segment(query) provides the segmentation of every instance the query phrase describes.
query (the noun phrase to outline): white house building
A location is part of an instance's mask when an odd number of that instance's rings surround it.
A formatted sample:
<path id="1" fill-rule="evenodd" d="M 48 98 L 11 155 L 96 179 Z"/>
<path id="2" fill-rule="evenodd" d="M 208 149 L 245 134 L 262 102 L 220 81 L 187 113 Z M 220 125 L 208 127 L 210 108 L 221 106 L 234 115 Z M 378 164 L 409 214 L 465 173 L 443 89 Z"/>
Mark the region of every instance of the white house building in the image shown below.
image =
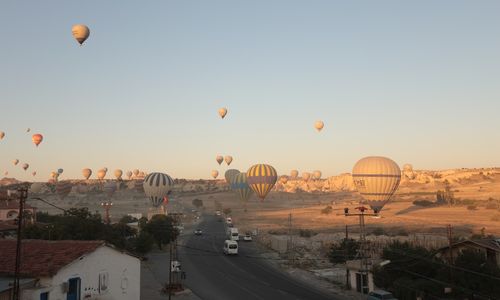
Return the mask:
<path id="1" fill-rule="evenodd" d="M 34 284 L 22 288 L 21 299 L 26 300 L 74 300 L 89 299 L 116 300 L 120 299 L 129 300 L 140 300 L 140 260 L 136 257 L 120 251 L 102 241 L 57 241 L 35 240 L 23 240 L 22 247 L 21 273 L 24 278 L 34 279 Z M 12 277 L 14 273 L 16 240 L 0 240 L 0 276 L 7 277 Z"/>

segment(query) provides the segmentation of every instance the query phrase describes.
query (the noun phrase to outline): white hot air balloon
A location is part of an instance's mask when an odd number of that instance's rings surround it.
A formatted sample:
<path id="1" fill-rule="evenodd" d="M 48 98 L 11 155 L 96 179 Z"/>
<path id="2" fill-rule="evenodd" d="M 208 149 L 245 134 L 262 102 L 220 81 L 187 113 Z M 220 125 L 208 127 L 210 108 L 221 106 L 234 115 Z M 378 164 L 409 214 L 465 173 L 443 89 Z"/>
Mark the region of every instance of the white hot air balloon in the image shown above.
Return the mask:
<path id="1" fill-rule="evenodd" d="M 324 126 L 324 122 L 322 121 L 316 121 L 314 126 L 315 128 L 318 132 L 322 130 Z"/>
<path id="2" fill-rule="evenodd" d="M 219 173 L 217 170 L 212 170 L 211 172 L 211 176 L 215 179 L 218 177 Z"/>
<path id="3" fill-rule="evenodd" d="M 81 45 L 86 41 L 90 34 L 90 32 L 89 28 L 85 25 L 81 24 L 77 24 L 72 27 L 72 33 L 73 37 L 77 40 L 77 42 Z"/>
<path id="4" fill-rule="evenodd" d="M 356 163 L 353 169 L 352 175 L 354 183 L 366 203 L 372 208 L 375 213 L 379 213 L 387 202 L 391 199 L 399 186 L 401 179 L 401 171 L 398 165 L 392 160 L 385 157 L 373 156 L 363 158 Z"/>
<path id="5" fill-rule="evenodd" d="M 147 197 L 150 198 L 151 202 L 154 207 L 159 207 L 168 196 L 174 184 L 174 180 L 168 175 L 163 173 L 158 173 L 151 173 L 146 177 L 144 178 L 143 185 L 144 191 Z"/>

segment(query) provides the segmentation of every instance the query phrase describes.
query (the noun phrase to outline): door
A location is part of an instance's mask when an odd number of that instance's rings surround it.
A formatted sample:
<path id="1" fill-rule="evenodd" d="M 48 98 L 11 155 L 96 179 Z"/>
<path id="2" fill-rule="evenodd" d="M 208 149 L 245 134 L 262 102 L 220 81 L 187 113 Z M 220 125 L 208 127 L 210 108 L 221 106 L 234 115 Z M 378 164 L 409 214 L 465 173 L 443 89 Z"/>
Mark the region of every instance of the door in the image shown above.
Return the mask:
<path id="1" fill-rule="evenodd" d="M 67 294 L 67 300 L 80 300 L 80 293 L 81 279 L 79 278 L 72 278 L 68 280 L 69 286 Z"/>
<path id="2" fill-rule="evenodd" d="M 367 294 L 369 291 L 368 282 L 368 278 L 367 274 L 364 274 L 356 273 L 356 288 L 357 292 L 359 292 L 363 294 Z"/>

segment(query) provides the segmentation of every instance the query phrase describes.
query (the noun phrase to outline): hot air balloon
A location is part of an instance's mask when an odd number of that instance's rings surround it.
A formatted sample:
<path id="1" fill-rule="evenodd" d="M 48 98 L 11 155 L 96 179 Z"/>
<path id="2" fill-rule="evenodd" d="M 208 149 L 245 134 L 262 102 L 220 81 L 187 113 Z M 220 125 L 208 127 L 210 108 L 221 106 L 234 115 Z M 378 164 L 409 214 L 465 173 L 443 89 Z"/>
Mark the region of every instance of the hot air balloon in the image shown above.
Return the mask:
<path id="1" fill-rule="evenodd" d="M 89 36 L 90 32 L 89 28 L 85 25 L 81 24 L 77 24 L 72 27 L 72 33 L 73 37 L 77 40 L 80 45 L 82 45 Z"/>
<path id="2" fill-rule="evenodd" d="M 308 181 L 310 179 L 311 175 L 309 172 L 303 172 L 302 174 L 302 178 L 304 181 Z"/>
<path id="3" fill-rule="evenodd" d="M 322 130 L 324 126 L 324 125 L 323 121 L 316 121 L 314 126 L 318 132 Z"/>
<path id="4" fill-rule="evenodd" d="M 28 133 L 32 130 L 29 128 L 27 128 L 26 131 Z"/>
<path id="5" fill-rule="evenodd" d="M 398 165 L 391 159 L 384 157 L 373 156 L 371 157 L 365 157 L 357 162 L 354 167 L 352 176 L 355 185 L 367 204 L 373 209 L 375 213 L 379 213 L 384 206 L 391 198 L 399 186 L 401 178 L 401 171 Z"/>
<path id="6" fill-rule="evenodd" d="M 114 175 L 117 180 L 122 180 L 122 177 L 121 179 L 123 172 L 123 171 L 119 169 L 117 169 L 114 171 Z"/>
<path id="7" fill-rule="evenodd" d="M 236 192 L 239 197 L 241 201 L 246 202 L 250 198 L 252 194 L 252 190 L 248 184 L 247 177 L 245 173 L 240 173 L 238 174 L 237 174 L 233 177 L 230 185 L 232 190 Z"/>
<path id="8" fill-rule="evenodd" d="M 229 166 L 233 160 L 232 156 L 228 156 L 230 155 L 226 156 L 225 155 L 224 161 L 225 159 L 226 164 Z"/>
<path id="9" fill-rule="evenodd" d="M 169 175 L 162 173 L 158 173 L 150 173 L 144 180 L 143 185 L 144 191 L 146 195 L 151 200 L 153 207 L 158 207 L 163 203 L 164 198 L 168 196 L 174 184 L 173 179 Z"/>
<path id="10" fill-rule="evenodd" d="M 7 171 L 6 171 L 4 172 L 4 176 L 6 176 L 10 173 Z"/>
<path id="11" fill-rule="evenodd" d="M 288 176 L 284 175 L 283 175 L 279 177 L 279 182 L 282 184 L 286 184 L 288 181 Z"/>
<path id="12" fill-rule="evenodd" d="M 226 171 L 224 175 L 226 181 L 229 185 L 231 182 L 231 181 L 234 177 L 235 176 L 240 173 L 240 171 L 235 169 L 230 169 Z"/>
<path id="13" fill-rule="evenodd" d="M 29 168 L 29 164 L 25 163 L 22 165 L 22 167 L 25 171 Z"/>
<path id="14" fill-rule="evenodd" d="M 103 169 L 100 169 L 97 174 L 97 176 L 99 180 L 103 180 L 105 178 L 106 174 L 107 171 Z"/>
<path id="15" fill-rule="evenodd" d="M 32 174 L 32 176 L 36 176 L 37 172 L 35 171 L 33 171 Z"/>
<path id="16" fill-rule="evenodd" d="M 32 140 L 34 144 L 38 147 L 39 145 L 43 140 L 43 136 L 41 134 L 37 133 L 32 136 Z"/>
<path id="17" fill-rule="evenodd" d="M 109 198 L 111 198 L 117 189 L 117 184 L 115 183 L 117 182 L 109 181 L 105 183 L 103 187 L 103 190 Z"/>
<path id="18" fill-rule="evenodd" d="M 216 157 L 217 164 L 218 163 L 220 166 L 224 160 L 224 157 L 219 155 Z"/>
<path id="19" fill-rule="evenodd" d="M 61 174 L 65 171 L 61 168 L 60 168 L 57 170 L 58 174 Z"/>
<path id="20" fill-rule="evenodd" d="M 413 170 L 413 166 L 410 164 L 405 164 L 403 167 L 403 171 L 406 172 L 412 172 Z"/>
<path id="21" fill-rule="evenodd" d="M 40 193 L 43 187 L 43 184 L 38 182 L 34 182 L 36 183 L 31 184 L 30 189 L 30 193 L 36 193 L 34 194 Z"/>
<path id="22" fill-rule="evenodd" d="M 104 167 L 103 169 L 106 173 L 108 171 L 107 167 Z"/>
<path id="23" fill-rule="evenodd" d="M 15 159 L 12 161 L 14 165 L 17 165 L 19 163 L 19 159 Z"/>
<path id="24" fill-rule="evenodd" d="M 133 174 L 131 171 L 127 171 L 126 175 L 128 180 L 130 180 Z"/>
<path id="25" fill-rule="evenodd" d="M 321 171 L 317 170 L 315 170 L 312 175 L 313 175 L 313 179 L 317 180 L 321 179 L 322 173 Z"/>
<path id="26" fill-rule="evenodd" d="M 257 164 L 248 169 L 247 173 L 247 179 L 248 183 L 251 188 L 261 200 L 264 200 L 266 196 L 269 192 L 274 186 L 277 180 L 277 172 L 272 166 L 264 164 Z"/>
<path id="27" fill-rule="evenodd" d="M 217 170 L 212 170 L 211 172 L 211 176 L 215 179 L 218 177 L 219 173 Z"/>
<path id="28" fill-rule="evenodd" d="M 82 174 L 85 179 L 88 180 L 92 174 L 92 170 L 88 168 L 84 168 L 82 171 Z"/>
<path id="29" fill-rule="evenodd" d="M 0 140 L 1 140 L 5 137 L 5 133 L 2 131 L 0 131 Z"/>
<path id="30" fill-rule="evenodd" d="M 50 177 L 56 181 L 59 175 L 57 172 L 53 171 L 52 170 Z"/>
<path id="31" fill-rule="evenodd" d="M 56 183 L 56 192 L 61 200 L 64 200 L 69 194 L 71 192 L 72 186 L 71 182 L 67 181 L 63 181 Z"/>
<path id="32" fill-rule="evenodd" d="M 290 177 L 294 179 L 298 177 L 299 174 L 298 170 L 291 170 L 290 175 Z"/>
<path id="33" fill-rule="evenodd" d="M 136 170 L 133 170 L 133 174 L 134 176 L 138 176 L 138 175 L 140 171 L 138 169 L 134 169 Z"/>
<path id="34" fill-rule="evenodd" d="M 227 109 L 225 108 L 220 108 L 218 111 L 219 116 L 223 119 L 226 115 L 227 113 Z"/>

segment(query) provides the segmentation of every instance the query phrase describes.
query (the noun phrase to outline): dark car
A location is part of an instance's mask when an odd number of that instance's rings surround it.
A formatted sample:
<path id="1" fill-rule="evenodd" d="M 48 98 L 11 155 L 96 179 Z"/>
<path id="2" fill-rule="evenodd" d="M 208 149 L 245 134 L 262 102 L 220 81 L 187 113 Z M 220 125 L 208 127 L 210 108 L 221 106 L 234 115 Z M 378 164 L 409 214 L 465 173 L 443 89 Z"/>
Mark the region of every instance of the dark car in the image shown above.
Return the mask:
<path id="1" fill-rule="evenodd" d="M 392 293 L 386 291 L 380 290 L 375 290 L 371 292 L 370 292 L 368 296 L 367 300 L 398 300 L 392 294 Z"/>
<path id="2" fill-rule="evenodd" d="M 202 230 L 200 229 L 196 229 L 194 232 L 195 235 L 202 235 Z"/>

